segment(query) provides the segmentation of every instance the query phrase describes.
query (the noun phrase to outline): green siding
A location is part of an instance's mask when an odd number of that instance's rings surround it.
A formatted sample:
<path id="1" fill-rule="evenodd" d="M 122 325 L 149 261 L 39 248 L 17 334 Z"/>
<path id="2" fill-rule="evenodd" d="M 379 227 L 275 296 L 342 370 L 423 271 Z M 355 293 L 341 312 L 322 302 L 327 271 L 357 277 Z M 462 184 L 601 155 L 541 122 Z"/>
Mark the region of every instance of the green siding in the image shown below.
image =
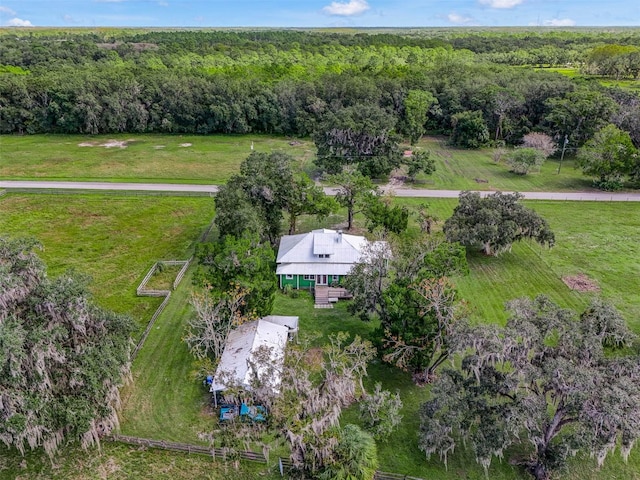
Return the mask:
<path id="1" fill-rule="evenodd" d="M 283 288 L 288 285 L 294 288 L 307 289 L 311 288 L 315 286 L 315 280 L 305 280 L 303 275 L 293 275 L 293 279 L 287 279 L 285 275 L 279 275 L 279 283 L 282 289 Z M 328 280 L 328 284 L 330 285 L 334 282 L 332 274 L 330 275 Z M 335 281 L 341 281 L 344 276 L 336 276 L 339 278 Z"/>

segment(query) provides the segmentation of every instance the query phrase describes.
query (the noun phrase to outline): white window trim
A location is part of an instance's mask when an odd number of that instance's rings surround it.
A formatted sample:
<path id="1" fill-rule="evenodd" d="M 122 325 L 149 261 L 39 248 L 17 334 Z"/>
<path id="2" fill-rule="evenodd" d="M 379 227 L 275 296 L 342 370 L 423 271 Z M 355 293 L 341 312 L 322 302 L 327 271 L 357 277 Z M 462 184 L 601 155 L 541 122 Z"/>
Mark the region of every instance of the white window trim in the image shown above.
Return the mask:
<path id="1" fill-rule="evenodd" d="M 285 277 L 288 280 L 292 280 L 294 278 L 293 274 L 286 274 Z"/>

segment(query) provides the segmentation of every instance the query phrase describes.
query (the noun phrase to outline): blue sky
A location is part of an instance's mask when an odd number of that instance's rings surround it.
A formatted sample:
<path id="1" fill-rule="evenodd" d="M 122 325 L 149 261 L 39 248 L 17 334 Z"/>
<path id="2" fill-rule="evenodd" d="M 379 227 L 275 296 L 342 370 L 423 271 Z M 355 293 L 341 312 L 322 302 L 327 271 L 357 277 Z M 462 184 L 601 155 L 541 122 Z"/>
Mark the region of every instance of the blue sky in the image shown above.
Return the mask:
<path id="1" fill-rule="evenodd" d="M 250 26 L 259 27 L 356 27 L 487 26 L 640 26 L 640 4 L 636 0 L 422 0 L 183 0 L 0 0 L 0 26 L 100 26 L 215 27 Z"/>

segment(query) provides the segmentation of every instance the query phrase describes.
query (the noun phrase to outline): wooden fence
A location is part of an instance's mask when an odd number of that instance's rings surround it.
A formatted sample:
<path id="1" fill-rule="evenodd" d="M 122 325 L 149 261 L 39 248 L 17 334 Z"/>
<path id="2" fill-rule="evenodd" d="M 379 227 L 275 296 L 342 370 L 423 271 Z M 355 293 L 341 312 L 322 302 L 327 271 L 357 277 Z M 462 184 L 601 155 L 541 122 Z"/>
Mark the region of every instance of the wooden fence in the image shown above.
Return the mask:
<path id="1" fill-rule="evenodd" d="M 153 263 L 154 264 L 145 276 L 136 290 L 137 296 L 165 297 L 164 300 L 156 310 L 148 323 L 146 328 L 136 346 L 132 354 L 132 362 L 142 347 L 155 322 L 166 306 L 170 298 L 171 294 L 171 290 L 151 290 L 146 288 L 147 283 L 159 267 L 161 263 L 165 265 L 183 265 L 178 273 L 173 283 L 173 290 L 175 290 L 184 276 L 191 262 L 193 257 L 187 260 L 171 260 Z"/>
<path id="2" fill-rule="evenodd" d="M 155 312 L 148 323 L 146 328 L 137 344 L 132 353 L 131 357 L 131 361 L 133 361 L 142 347 L 155 322 L 164 309 L 168 303 L 170 298 L 171 292 L 167 291 L 167 295 L 166 295 L 164 300 Z"/>
<path id="3" fill-rule="evenodd" d="M 401 474 L 378 471 L 376 471 L 374 478 L 376 480 L 424 480 L 424 479 L 417 477 L 410 476 Z M 284 477 L 293 467 L 292 463 L 289 459 L 285 459 L 280 457 L 278 460 L 278 466 L 280 474 Z"/>
<path id="4" fill-rule="evenodd" d="M 216 448 L 168 441 L 148 439 L 121 435 L 112 435 L 105 440 L 118 442 L 133 445 L 144 446 L 149 448 L 153 448 L 193 454 L 198 454 L 207 455 L 212 457 L 225 459 L 231 453 L 226 449 Z M 266 464 L 267 460 L 263 454 L 249 451 L 237 451 L 235 452 L 241 459 Z"/>
<path id="5" fill-rule="evenodd" d="M 135 190 L 111 190 L 79 189 L 47 188 L 10 187 L 9 190 L 13 193 L 43 194 L 60 195 L 71 195 L 76 194 L 85 195 L 89 194 L 111 196 L 131 196 L 135 197 L 148 196 L 168 197 L 170 196 L 193 197 L 215 197 L 215 193 L 211 192 L 170 191 L 157 191 Z M 130 185 L 135 186 L 135 182 Z"/>
<path id="6" fill-rule="evenodd" d="M 225 459 L 231 454 L 228 450 L 219 448 L 168 441 L 149 439 L 115 434 L 105 438 L 108 441 L 112 441 L 126 444 L 193 454 L 198 454 L 210 456 L 215 459 L 218 458 Z M 424 480 L 422 478 L 388 472 L 376 471 L 374 478 L 376 480 Z M 266 464 L 268 461 L 264 454 L 250 451 L 237 451 L 233 454 L 244 460 Z M 278 466 L 280 474 L 284 477 L 292 468 L 291 460 L 280 457 L 278 459 Z"/>
<path id="7" fill-rule="evenodd" d="M 175 290 L 184 276 L 193 258 L 192 256 L 189 260 L 169 260 L 156 262 L 147 273 L 137 288 L 136 292 L 138 296 L 167 296 L 170 292 L 167 290 L 151 290 L 146 288 L 147 283 L 160 267 L 161 264 L 171 266 L 182 265 L 181 269 L 178 273 L 173 283 L 173 289 Z"/>

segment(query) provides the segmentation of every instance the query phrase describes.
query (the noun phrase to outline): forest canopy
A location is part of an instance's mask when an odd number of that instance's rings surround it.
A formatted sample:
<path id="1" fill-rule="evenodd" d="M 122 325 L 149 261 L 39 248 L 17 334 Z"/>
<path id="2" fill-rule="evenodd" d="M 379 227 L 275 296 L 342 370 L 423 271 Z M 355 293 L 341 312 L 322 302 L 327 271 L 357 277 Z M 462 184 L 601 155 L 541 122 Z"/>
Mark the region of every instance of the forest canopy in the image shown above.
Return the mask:
<path id="1" fill-rule="evenodd" d="M 558 140 L 566 134 L 567 125 L 582 125 L 580 119 L 593 113 L 572 110 L 568 119 L 565 105 L 575 97 L 594 99 L 602 106 L 600 124 L 612 123 L 631 134 L 635 145 L 639 144 L 640 105 L 637 95 L 601 86 L 598 82 L 581 82 L 541 67 L 570 66 L 622 78 L 637 78 L 640 34 L 631 28 L 608 32 L 594 30 L 526 31 L 419 29 L 395 32 L 362 31 L 355 34 L 289 30 L 227 31 L 174 31 L 106 30 L 101 32 L 53 30 L 29 32 L 0 31 L 0 133 L 79 133 L 88 134 L 130 132 L 199 133 L 261 133 L 306 136 L 314 133 L 330 117 L 347 108 L 378 107 L 395 120 L 397 133 L 409 138 L 424 130 L 450 134 L 458 117 L 479 111 L 492 140 L 517 145 L 528 132 L 543 132 Z M 430 100 L 423 126 L 415 125 L 415 113 L 406 107 L 422 91 Z M 583 135 L 576 135 L 576 149 L 586 141 Z"/>

